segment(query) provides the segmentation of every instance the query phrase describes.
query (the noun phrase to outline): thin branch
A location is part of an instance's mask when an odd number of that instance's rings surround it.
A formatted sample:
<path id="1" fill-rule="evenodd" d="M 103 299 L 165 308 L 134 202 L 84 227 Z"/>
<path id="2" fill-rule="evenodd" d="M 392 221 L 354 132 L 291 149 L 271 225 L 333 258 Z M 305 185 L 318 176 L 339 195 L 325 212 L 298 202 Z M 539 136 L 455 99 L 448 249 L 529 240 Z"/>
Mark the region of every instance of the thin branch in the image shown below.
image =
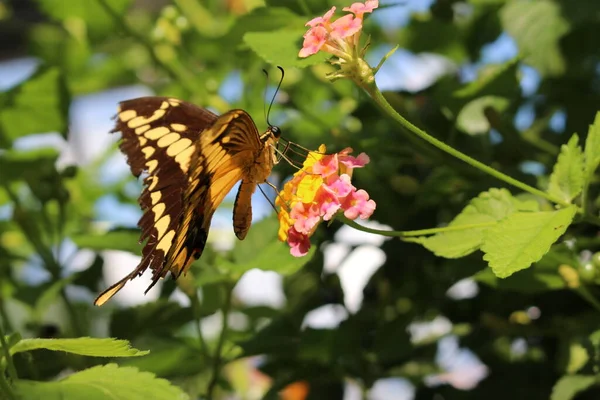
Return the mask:
<path id="1" fill-rule="evenodd" d="M 226 288 L 227 292 L 225 302 L 222 309 L 223 318 L 222 327 L 213 359 L 213 366 L 211 379 L 208 386 L 206 396 L 207 400 L 212 400 L 214 395 L 214 391 L 220 376 L 223 361 L 222 356 L 222 352 L 228 328 L 228 318 L 232 303 L 233 291 L 233 285 L 227 285 Z"/>

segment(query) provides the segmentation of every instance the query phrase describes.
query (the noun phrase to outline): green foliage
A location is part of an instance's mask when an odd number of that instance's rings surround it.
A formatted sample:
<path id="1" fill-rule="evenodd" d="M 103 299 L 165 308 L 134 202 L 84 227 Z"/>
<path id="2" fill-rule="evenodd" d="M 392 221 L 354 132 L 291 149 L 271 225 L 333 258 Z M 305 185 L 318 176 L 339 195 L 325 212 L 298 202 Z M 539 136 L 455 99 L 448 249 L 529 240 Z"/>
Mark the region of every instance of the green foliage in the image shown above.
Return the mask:
<path id="1" fill-rule="evenodd" d="M 562 146 L 558 160 L 550 177 L 550 182 L 548 190 L 550 194 L 567 202 L 571 202 L 574 198 L 580 194 L 583 188 L 584 180 L 584 160 L 582 151 L 578 144 L 579 137 L 574 134 L 567 144 Z"/>
<path id="2" fill-rule="evenodd" d="M 598 399 L 600 372 L 600 216 L 600 108 L 599 59 L 600 5 L 597 0 L 436 0 L 427 8 L 414 8 L 417 1 L 383 5 L 366 16 L 360 42 L 372 67 L 388 49 L 401 46 L 375 76 L 377 84 L 393 88 L 378 96 L 374 86 L 344 78 L 331 83 L 325 76 L 340 69 L 324 51 L 304 59 L 297 58 L 309 20 L 336 6 L 338 15 L 353 1 L 238 0 L 234 1 L 24 0 L 0 3 L 0 48 L 3 58 L 26 55 L 37 62 L 32 74 L 0 91 L 0 399 L 155 399 L 294 398 L 279 393 L 292 383 L 309 391 L 306 399 L 343 399 L 347 384 L 371 398 L 370 388 L 383 378 L 406 378 L 418 399 Z M 114 144 L 89 160 L 99 129 L 111 123 L 99 107 L 117 87 L 143 87 L 157 95 L 177 97 L 221 113 L 236 107 L 248 111 L 261 131 L 266 125 L 264 107 L 278 78 L 277 65 L 285 67 L 285 76 L 268 119 L 281 127 L 284 138 L 312 150 L 324 143 L 330 153 L 349 147 L 369 155 L 371 163 L 353 172 L 352 184 L 367 191 L 378 205 L 372 219 L 391 228 L 360 228 L 389 236 L 386 242 L 352 237 L 338 218 L 317 228 L 307 257 L 291 257 L 289 247 L 277 240 L 279 221 L 271 216 L 255 222 L 244 241 L 235 240 L 230 226 L 214 226 L 201 258 L 176 280 L 168 276 L 148 292 L 159 299 L 132 306 L 115 299 L 99 309 L 91 304 L 98 291 L 115 282 L 102 272 L 123 252 L 140 255 L 139 229 L 120 215 L 138 215 L 141 184 L 114 163 L 124 159 Z M 248 303 L 241 290 L 254 270 L 277 272 L 285 300 L 272 303 Z M 473 381 L 471 371 L 447 370 L 447 345 L 450 336 L 488 367 L 489 375 Z M 283 161 L 274 168 L 274 182 L 282 183 L 297 170 Z M 293 146 L 285 153 L 296 165 L 303 162 L 304 150 Z M 266 280 L 252 282 L 254 292 L 268 292 Z M 326 311 L 340 319 L 321 327 Z M 81 110 L 90 100 L 98 109 L 83 115 Z M 117 265 L 124 277 L 135 265 Z M 430 135 L 425 142 L 416 135 L 416 127 Z M 505 51 L 512 40 L 519 53 Z M 457 160 L 456 150 L 468 156 Z"/>
<path id="3" fill-rule="evenodd" d="M 450 223 L 447 230 L 436 234 L 430 237 L 423 237 L 405 240 L 422 244 L 428 249 L 439 256 L 449 258 L 456 258 L 465 256 L 479 249 L 484 243 L 485 234 L 488 230 L 514 213 L 521 211 L 537 211 L 537 203 L 529 201 L 521 201 L 515 198 L 506 189 L 491 189 L 490 191 L 481 193 L 477 198 L 473 199 L 467 207 L 454 219 Z"/>
<path id="4" fill-rule="evenodd" d="M 115 364 L 106 364 L 108 365 L 94 367 L 71 375 L 61 380 L 53 382 L 38 382 L 23 380 L 18 382 L 16 386 L 16 392 L 23 399 L 73 400 L 84 398 L 92 400 L 116 399 L 121 400 L 144 400 L 149 398 L 160 399 L 190 399 L 187 395 L 164 379 L 156 379 L 153 374 L 146 372 L 141 372 L 131 367 L 119 367 Z"/>
<path id="5" fill-rule="evenodd" d="M 574 399 L 577 394 L 584 391 L 597 384 L 597 379 L 595 376 L 573 375 L 566 375 L 559 380 L 553 388 L 551 400 L 569 400 Z"/>
<path id="6" fill-rule="evenodd" d="M 57 131 L 66 137 L 67 123 L 67 111 L 69 100 L 66 84 L 60 70 L 53 68 L 41 69 L 28 80 L 8 92 L 0 113 L 0 146 L 5 147 L 18 137 L 33 133 L 43 133 Z"/>
<path id="7" fill-rule="evenodd" d="M 481 249 L 485 253 L 484 260 L 488 261 L 491 268 L 498 277 L 503 278 L 511 275 L 515 272 L 528 267 L 533 263 L 539 260 L 549 251 L 551 246 L 562 236 L 572 222 L 577 210 L 574 206 L 559 210 L 547 212 L 517 212 L 510 215 L 485 233 L 485 238 Z"/>
<path id="8" fill-rule="evenodd" d="M 148 351 L 141 351 L 130 347 L 129 343 L 125 340 L 118 340 L 109 338 L 105 339 L 92 338 L 88 337 L 82 337 L 73 339 L 23 339 L 10 348 L 11 354 L 40 349 L 44 349 L 56 351 L 62 351 L 75 354 L 98 357 L 123 357 L 142 356 L 148 354 Z"/>

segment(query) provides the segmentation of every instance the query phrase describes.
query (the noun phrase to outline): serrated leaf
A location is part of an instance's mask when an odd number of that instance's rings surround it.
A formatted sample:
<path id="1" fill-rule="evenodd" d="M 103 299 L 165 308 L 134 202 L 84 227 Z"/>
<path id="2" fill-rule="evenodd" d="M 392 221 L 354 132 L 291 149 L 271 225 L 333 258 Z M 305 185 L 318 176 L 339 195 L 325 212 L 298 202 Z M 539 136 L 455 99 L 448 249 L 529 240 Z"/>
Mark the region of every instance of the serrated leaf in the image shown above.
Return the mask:
<path id="1" fill-rule="evenodd" d="M 600 110 L 596 115 L 594 122 L 589 128 L 585 144 L 585 148 L 584 152 L 585 156 L 585 162 L 586 184 L 588 184 L 597 168 L 600 163 Z"/>
<path id="2" fill-rule="evenodd" d="M 492 227 L 499 221 L 517 211 L 531 210 L 533 202 L 523 202 L 512 197 L 508 190 L 492 188 L 488 191 L 480 193 L 478 197 L 471 200 L 469 204 L 462 210 L 460 214 L 451 221 L 448 227 L 464 229 L 435 234 L 434 236 L 402 239 L 408 242 L 419 243 L 438 256 L 448 258 L 457 258 L 465 256 L 477 250 L 482 244 L 485 232 Z"/>
<path id="3" fill-rule="evenodd" d="M 10 92 L 8 104 L 0 112 L 0 130 L 5 142 L 10 143 L 18 137 L 29 134 L 52 132 L 57 131 L 66 137 L 68 118 L 68 109 L 69 97 L 64 79 L 59 70 L 54 68 L 40 70 L 30 78 Z"/>
<path id="4" fill-rule="evenodd" d="M 298 53 L 302 47 L 303 35 L 306 31 L 305 29 L 299 30 L 293 30 L 283 29 L 283 30 L 264 32 L 248 32 L 243 36 L 244 41 L 253 51 L 267 62 L 273 65 L 279 65 L 285 68 L 292 67 L 302 68 L 321 63 L 332 56 L 324 52 L 320 52 L 307 58 L 299 58 Z"/>
<path id="5" fill-rule="evenodd" d="M 536 293 L 554 290 L 561 290 L 566 288 L 567 284 L 563 278 L 558 272 L 558 268 L 560 264 L 574 265 L 578 262 L 571 249 L 564 245 L 552 246 L 551 251 L 544 255 L 541 260 L 537 262 L 530 268 L 504 279 L 500 279 L 494 274 L 490 268 L 486 268 L 475 274 L 473 278 L 477 281 L 499 290 L 510 290 L 525 293 Z"/>
<path id="6" fill-rule="evenodd" d="M 65 339 L 23 339 L 10 349 L 11 355 L 22 352 L 43 349 L 55 351 L 62 351 L 80 355 L 100 357 L 133 357 L 147 355 L 149 352 L 132 348 L 127 340 L 122 340 L 110 338 L 99 338 L 81 337 L 83 338 Z"/>
<path id="7" fill-rule="evenodd" d="M 139 240 L 139 231 L 131 229 L 123 229 L 109 232 L 101 235 L 89 234 L 76 235 L 72 237 L 73 242 L 80 248 L 87 248 L 98 251 L 107 250 L 116 250 L 127 251 L 136 254 L 140 253 L 141 248 L 138 242 Z"/>
<path id="8" fill-rule="evenodd" d="M 577 394 L 597 384 L 597 379 L 595 376 L 577 375 L 565 375 L 554 385 L 551 396 L 551 400 L 569 400 L 574 399 Z"/>
<path id="9" fill-rule="evenodd" d="M 564 233 L 571 223 L 577 209 L 574 205 L 556 211 L 544 212 L 517 212 L 512 214 L 492 228 L 486 231 L 481 249 L 485 253 L 484 260 L 488 261 L 490 267 L 496 276 L 503 278 L 510 276 L 515 272 L 529 267 L 533 263 L 539 260 L 549 251 L 551 246 Z"/>
<path id="10" fill-rule="evenodd" d="M 166 380 L 158 378 L 153 374 L 148 372 L 142 372 L 132 367 L 119 367 L 115 364 L 93 367 L 71 375 L 59 381 L 49 382 L 39 382 L 24 380 L 15 381 L 15 390 L 19 398 L 31 400 L 144 400 L 150 399 L 161 400 L 186 400 L 190 397 L 177 387 L 172 385 Z"/>
<path id="11" fill-rule="evenodd" d="M 548 193 L 569 203 L 582 191 L 584 182 L 584 160 L 582 150 L 578 143 L 579 139 L 575 133 L 571 138 L 568 143 L 561 146 L 561 151 L 552 172 L 548 189 Z"/>

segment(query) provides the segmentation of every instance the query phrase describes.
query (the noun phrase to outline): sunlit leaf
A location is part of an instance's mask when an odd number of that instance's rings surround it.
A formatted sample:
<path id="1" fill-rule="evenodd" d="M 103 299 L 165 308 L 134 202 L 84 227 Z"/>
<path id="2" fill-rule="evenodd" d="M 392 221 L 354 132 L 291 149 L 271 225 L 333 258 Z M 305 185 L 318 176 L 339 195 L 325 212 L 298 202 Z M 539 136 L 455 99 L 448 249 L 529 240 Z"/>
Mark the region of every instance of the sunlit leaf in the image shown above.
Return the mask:
<path id="1" fill-rule="evenodd" d="M 72 339 L 41 339 L 37 338 L 31 339 L 23 339 L 10 349 L 11 354 L 34 350 L 43 349 L 58 351 L 62 351 L 75 354 L 98 357 L 127 357 L 142 356 L 148 354 L 148 351 L 142 351 L 131 347 L 129 341 L 110 338 L 97 338 L 84 337 Z"/>
<path id="2" fill-rule="evenodd" d="M 596 376 L 591 375 L 565 375 L 557 381 L 552 390 L 551 400 L 571 400 L 575 398 L 577 394 L 586 390 L 598 384 Z"/>
<path id="3" fill-rule="evenodd" d="M 244 35 L 244 40 L 264 61 L 273 65 L 278 65 L 284 67 L 298 67 L 300 68 L 321 63 L 331 57 L 331 55 L 323 52 L 321 52 L 306 58 L 299 58 L 298 53 L 302 47 L 303 37 L 305 30 L 277 30 L 279 31 L 261 32 L 249 32 Z"/>
<path id="4" fill-rule="evenodd" d="M 578 143 L 579 139 L 577 135 L 573 135 L 569 142 L 561 147 L 561 152 L 555 165 L 550 180 L 548 193 L 569 203 L 582 191 L 584 182 L 584 162 L 583 153 Z"/>
<path id="5" fill-rule="evenodd" d="M 61 380 L 52 382 L 37 382 L 25 380 L 15 382 L 16 393 L 23 399 L 56 400 L 145 400 L 151 399 L 162 400 L 185 400 L 190 399 L 183 391 L 165 380 L 156 378 L 154 374 L 147 372 L 143 372 L 131 367 L 118 367 L 115 363 L 91 368 L 72 374 Z"/>
<path id="6" fill-rule="evenodd" d="M 509 1 L 503 8 L 500 13 L 502 24 L 505 30 L 515 39 L 526 62 L 537 68 L 542 75 L 555 76 L 560 75 L 565 72 L 566 64 L 559 46 L 559 41 L 570 29 L 569 23 L 561 14 L 561 8 L 557 1 L 546 0 L 537 1 Z"/>
<path id="7" fill-rule="evenodd" d="M 58 69 L 54 68 L 46 69 L 42 68 L 33 76 L 10 92 L 8 104 L 0 112 L 0 133 L 6 143 L 10 143 L 15 139 L 24 135 L 37 133 L 58 132 L 66 136 L 68 121 L 68 112 L 69 96 L 64 78 Z"/>
<path id="8" fill-rule="evenodd" d="M 533 202 L 523 202 L 512 197 L 506 189 L 492 189 L 482 193 L 465 207 L 460 214 L 451 221 L 448 227 L 456 230 L 436 234 L 429 237 L 406 238 L 405 241 L 419 243 L 440 257 L 455 258 L 462 257 L 475 251 L 482 245 L 485 232 L 495 226 L 497 222 L 518 211 L 530 211 L 537 210 L 537 205 Z"/>
<path id="9" fill-rule="evenodd" d="M 503 278 L 510 276 L 515 272 L 529 267 L 532 263 L 541 259 L 549 250 L 551 246 L 564 233 L 571 223 L 577 210 L 573 205 L 556 211 L 542 212 L 517 212 L 510 215 L 492 228 L 486 231 L 481 249 L 485 253 L 484 260 L 488 261 L 490 267 L 496 276 Z"/>

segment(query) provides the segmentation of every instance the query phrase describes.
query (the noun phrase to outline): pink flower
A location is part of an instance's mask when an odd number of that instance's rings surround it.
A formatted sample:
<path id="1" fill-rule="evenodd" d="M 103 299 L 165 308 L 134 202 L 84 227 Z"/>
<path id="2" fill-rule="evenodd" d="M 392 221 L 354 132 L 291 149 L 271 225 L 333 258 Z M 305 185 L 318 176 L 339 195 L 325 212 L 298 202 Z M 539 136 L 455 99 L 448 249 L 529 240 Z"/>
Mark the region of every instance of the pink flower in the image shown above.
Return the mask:
<path id="1" fill-rule="evenodd" d="M 352 191 L 357 189 L 351 184 L 351 177 L 347 174 L 343 174 L 331 182 L 323 186 L 327 191 L 329 191 L 339 198 L 343 198 L 350 194 Z"/>
<path id="2" fill-rule="evenodd" d="M 353 36 L 355 34 L 361 29 L 362 25 L 362 21 L 358 18 L 354 18 L 354 16 L 350 14 L 340 18 L 331 24 L 331 30 L 330 34 L 331 38 L 338 39 L 342 39 Z"/>
<path id="3" fill-rule="evenodd" d="M 326 42 L 327 38 L 327 33 L 326 29 L 320 26 L 316 27 L 312 28 L 305 34 L 305 36 L 303 47 L 300 51 L 299 56 L 302 57 L 306 57 L 310 55 L 315 54 L 321 49 Z"/>
<path id="4" fill-rule="evenodd" d="M 337 7 L 333 6 L 327 13 L 325 13 L 323 17 L 317 17 L 309 21 L 304 25 L 306 26 L 310 26 L 311 28 L 320 25 L 327 24 L 333 15 Z"/>
<path id="5" fill-rule="evenodd" d="M 362 19 L 364 13 L 371 13 L 374 9 L 378 7 L 378 0 L 367 0 L 364 4 L 359 2 L 354 3 L 349 7 L 343 8 L 343 11 L 347 11 L 351 12 L 356 15 L 357 18 Z"/>
<path id="6" fill-rule="evenodd" d="M 346 166 L 346 168 L 350 169 L 355 168 L 362 167 L 370 162 L 369 156 L 364 153 L 360 153 L 357 157 L 349 156 L 350 155 L 340 156 L 339 162 Z"/>
<path id="7" fill-rule="evenodd" d="M 362 22 L 364 13 L 371 12 L 378 7 L 378 1 L 369 0 L 364 3 L 355 3 L 350 7 L 344 8 L 344 11 L 349 11 L 353 14 L 348 14 L 332 22 L 330 22 L 337 7 L 332 7 L 326 14 L 321 17 L 313 18 L 304 25 L 311 27 L 304 35 L 304 41 L 303 46 L 299 53 L 299 57 L 303 58 L 315 54 L 319 51 L 325 51 L 347 61 L 353 60 L 358 52 L 353 48 L 358 45 L 360 33 L 362 28 Z"/>
<path id="8" fill-rule="evenodd" d="M 369 196 L 367 192 L 361 189 L 355 192 L 351 193 L 346 199 L 342 207 L 345 211 L 344 210 L 344 215 L 348 218 L 353 220 L 360 216 L 361 219 L 366 219 L 372 214 L 375 209 L 376 205 L 374 201 L 369 199 Z"/>
<path id="9" fill-rule="evenodd" d="M 327 155 L 313 165 L 313 173 L 320 175 L 325 178 L 326 178 L 333 174 L 337 173 L 339 166 L 337 153 L 332 155 Z"/>
<path id="10" fill-rule="evenodd" d="M 290 254 L 296 257 L 300 257 L 306 255 L 310 247 L 310 241 L 308 236 L 298 232 L 292 227 L 288 232 L 288 243 L 290 246 Z"/>
<path id="11" fill-rule="evenodd" d="M 321 205 L 319 210 L 323 220 L 327 221 L 331 219 L 340 208 L 341 204 L 339 199 L 333 191 L 329 190 L 324 185 L 319 191 L 314 199 Z"/>
<path id="12" fill-rule="evenodd" d="M 336 7 L 332 7 L 324 16 L 314 18 L 305 24 L 310 27 L 304 35 L 303 48 L 299 51 L 298 56 L 304 58 L 322 51 L 335 56 L 328 61 L 336 67 L 336 71 L 328 74 L 330 80 L 345 78 L 351 79 L 364 89 L 369 88 L 375 81 L 374 76 L 384 62 L 394 51 L 389 52 L 380 62 L 376 68 L 372 68 L 364 58 L 368 43 L 361 47 L 360 38 L 365 14 L 373 12 L 379 5 L 378 0 L 368 0 L 363 3 L 357 2 L 342 10 L 350 12 L 336 20 L 332 20 Z"/>
<path id="13" fill-rule="evenodd" d="M 317 224 L 320 220 L 319 211 L 317 207 L 314 207 L 310 204 L 305 204 L 301 202 L 297 202 L 292 208 L 290 213 L 290 217 L 295 220 L 293 227 L 297 232 L 305 234 L 309 234 Z"/>
<path id="14" fill-rule="evenodd" d="M 375 203 L 364 190 L 358 190 L 351 184 L 351 176 L 343 170 L 364 166 L 370 160 L 363 152 L 357 157 L 349 156 L 352 149 L 348 148 L 337 154 L 325 155 L 325 149 L 322 145 L 317 152 L 309 152 L 302 169 L 297 172 L 291 180 L 287 182 L 274 203 L 280 207 L 278 214 L 280 225 L 278 236 L 280 240 L 288 242 L 291 254 L 295 256 L 306 255 L 310 246 L 309 239 L 320 222 L 331 220 L 339 211 L 343 211 L 346 217 L 352 219 L 359 217 L 363 219 L 368 218 L 373 212 L 375 208 Z"/>

